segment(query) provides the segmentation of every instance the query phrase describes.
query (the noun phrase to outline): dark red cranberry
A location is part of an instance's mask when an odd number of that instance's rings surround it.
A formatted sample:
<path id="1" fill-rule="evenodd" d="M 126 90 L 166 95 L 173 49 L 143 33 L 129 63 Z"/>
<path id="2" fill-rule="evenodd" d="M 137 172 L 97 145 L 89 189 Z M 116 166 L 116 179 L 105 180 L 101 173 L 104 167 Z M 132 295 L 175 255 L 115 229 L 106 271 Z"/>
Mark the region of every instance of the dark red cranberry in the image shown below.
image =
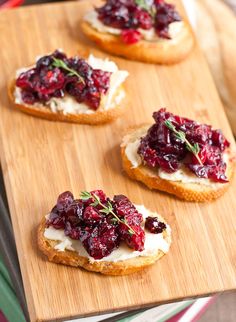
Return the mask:
<path id="1" fill-rule="evenodd" d="M 130 45 L 138 42 L 141 38 L 141 34 L 138 30 L 130 29 L 125 29 L 127 30 L 122 30 L 121 34 L 121 38 L 123 42 Z"/>
<path id="2" fill-rule="evenodd" d="M 79 240 L 80 236 L 80 228 L 79 226 L 75 227 L 73 227 L 71 223 L 68 221 L 66 221 L 64 232 L 67 237 L 68 235 L 71 239 L 78 240 Z"/>
<path id="3" fill-rule="evenodd" d="M 61 89 L 57 89 L 59 90 L 55 90 L 54 94 L 53 92 L 53 97 L 60 98 L 64 97 L 65 94 L 63 90 Z"/>
<path id="4" fill-rule="evenodd" d="M 63 213 L 66 218 L 66 220 L 70 222 L 73 227 L 77 226 L 82 220 L 84 207 L 83 203 L 80 200 L 76 199 L 65 208 Z"/>
<path id="5" fill-rule="evenodd" d="M 102 94 L 106 94 L 110 84 L 110 79 L 111 73 L 97 69 L 93 69 L 84 59 L 76 57 L 71 58 L 67 58 L 65 54 L 59 51 L 55 51 L 54 53 L 40 58 L 36 63 L 36 67 L 20 74 L 16 81 L 16 85 L 22 89 L 22 99 L 27 104 L 33 104 L 37 102 L 44 103 L 54 97 L 59 98 L 63 97 L 67 93 L 75 98 L 80 103 L 84 102 L 86 104 L 94 110 L 97 110 L 100 104 Z M 54 61 L 53 57 L 62 60 L 67 66 L 69 68 L 73 70 L 81 76 L 79 77 L 63 68 L 58 68 L 53 65 Z M 83 81 L 80 80 L 82 76 Z"/>
<path id="6" fill-rule="evenodd" d="M 63 61 L 67 59 L 67 57 L 65 53 L 60 50 L 55 50 L 52 55 L 54 57 L 58 59 L 64 60 Z"/>
<path id="7" fill-rule="evenodd" d="M 65 219 L 62 215 L 58 210 L 56 206 L 51 210 L 49 217 L 49 219 L 47 221 L 47 226 L 53 226 L 53 228 L 58 229 L 64 229 L 65 227 Z"/>
<path id="8" fill-rule="evenodd" d="M 130 23 L 130 11 L 134 10 L 135 6 L 133 1 L 115 0 L 110 0 L 106 1 L 105 5 L 100 8 L 95 9 L 98 13 L 98 17 L 104 24 L 112 27 L 121 29 L 125 27 L 129 27 Z"/>
<path id="9" fill-rule="evenodd" d="M 74 199 L 73 195 L 68 191 L 61 194 L 58 198 L 57 205 L 53 208 L 47 221 L 47 226 L 51 226 L 57 229 L 64 229 L 65 235 L 73 239 L 80 240 L 90 256 L 96 259 L 100 259 L 108 255 L 119 246 L 120 242 L 123 241 L 131 248 L 137 251 L 142 251 L 144 248 L 145 235 L 144 231 L 140 225 L 142 221 L 142 215 L 136 209 L 126 196 L 122 195 L 114 196 L 113 200 L 109 199 L 102 190 L 95 190 L 90 193 L 99 198 L 100 203 L 106 206 L 108 202 L 112 205 L 115 215 L 111 213 L 107 214 L 101 211 L 105 209 L 100 205 L 94 205 L 97 199 L 93 197 L 86 201 Z M 117 221 L 117 215 L 123 222 Z"/>
<path id="10" fill-rule="evenodd" d="M 17 86 L 23 89 L 28 90 L 32 90 L 32 79 L 35 75 L 35 70 L 34 68 L 24 72 L 22 72 L 16 80 L 16 86 Z"/>
<path id="11" fill-rule="evenodd" d="M 133 14 L 133 19 L 137 19 L 138 25 L 138 27 L 144 29 L 144 30 L 148 30 L 152 28 L 153 23 L 152 18 L 149 13 L 145 10 L 138 8 L 135 11 L 134 16 Z"/>
<path id="12" fill-rule="evenodd" d="M 38 70 L 42 68 L 49 67 L 50 67 L 53 62 L 53 60 L 52 56 L 48 55 L 49 56 L 44 56 L 39 59 L 38 60 L 36 64 L 36 69 L 38 69 Z"/>
<path id="13" fill-rule="evenodd" d="M 87 206 L 84 211 L 83 215 L 83 219 L 86 224 L 92 225 L 98 223 L 102 220 L 103 216 L 102 214 L 93 207 L 91 206 Z"/>
<path id="14" fill-rule="evenodd" d="M 104 24 L 110 26 L 114 28 L 118 28 L 122 30 L 122 38 L 125 43 L 130 44 L 134 43 L 140 40 L 141 36 L 136 29 L 140 28 L 146 30 L 154 27 L 159 37 L 164 38 L 170 38 L 169 31 L 169 24 L 176 21 L 180 21 L 181 19 L 173 4 L 169 4 L 162 0 L 157 0 L 150 3 L 146 3 L 148 7 L 147 10 L 138 5 L 134 0 L 107 0 L 104 6 L 96 9 L 98 13 L 98 17 L 102 22 Z"/>
<path id="15" fill-rule="evenodd" d="M 33 92 L 23 90 L 21 91 L 22 99 L 26 104 L 30 104 L 30 105 L 35 103 L 37 101 L 37 97 L 36 96 Z"/>
<path id="16" fill-rule="evenodd" d="M 61 193 L 58 198 L 57 201 L 57 209 L 61 211 L 62 210 L 66 210 L 72 203 L 74 199 L 74 198 L 73 194 L 69 191 L 64 191 L 66 192 Z"/>
<path id="17" fill-rule="evenodd" d="M 40 93 L 44 95 L 47 94 L 51 94 L 60 89 L 63 88 L 65 80 L 64 74 L 62 72 L 59 68 L 56 68 L 52 70 L 44 69 L 42 69 L 39 74 L 40 78 L 39 82 L 36 84 L 35 89 Z"/>
<path id="18" fill-rule="evenodd" d="M 141 214 L 139 213 L 135 207 L 127 197 L 123 195 L 115 195 L 113 199 L 113 201 L 114 209 L 116 213 L 121 219 L 125 219 L 126 222 L 130 225 L 140 225 L 140 224 L 143 220 L 143 218 Z"/>
<path id="19" fill-rule="evenodd" d="M 93 72 L 93 68 L 83 59 L 76 57 L 69 60 L 69 66 L 74 69 L 78 71 L 81 76 L 85 78 L 90 78 Z"/>
<path id="20" fill-rule="evenodd" d="M 95 190 L 91 191 L 92 196 L 93 195 L 96 195 L 100 200 L 102 203 L 105 203 L 107 199 L 107 197 L 105 193 L 104 194 L 103 190 Z"/>
<path id="21" fill-rule="evenodd" d="M 226 148 L 230 146 L 230 145 L 229 141 L 225 138 L 221 130 L 212 130 L 212 141 L 213 145 L 218 146 L 222 152 L 223 151 L 226 149 L 224 148 Z"/>
<path id="22" fill-rule="evenodd" d="M 129 229 L 125 224 L 121 223 L 120 223 L 119 227 L 119 231 L 121 238 L 127 245 L 128 246 L 136 251 L 142 251 L 144 250 L 145 234 L 145 233 L 141 226 L 136 225 L 132 225 L 130 226 L 132 230 Z"/>
<path id="23" fill-rule="evenodd" d="M 181 18 L 178 13 L 175 9 L 175 7 L 173 4 L 169 4 L 164 1 L 155 1 L 156 12 L 154 25 L 157 35 L 162 38 L 170 39 L 169 30 L 169 24 L 170 24 L 177 21 L 181 21 Z"/>
<path id="24" fill-rule="evenodd" d="M 100 259 L 104 257 L 109 255 L 113 250 L 119 246 L 119 241 L 120 243 L 119 237 L 114 226 L 111 225 L 107 225 L 107 223 L 95 227 L 90 235 L 83 243 L 86 249 L 90 256 L 91 256 L 95 259 Z"/>
<path id="25" fill-rule="evenodd" d="M 147 217 L 145 223 L 145 228 L 152 233 L 156 234 L 161 233 L 166 229 L 166 224 L 162 222 L 159 221 L 157 217 Z"/>
<path id="26" fill-rule="evenodd" d="M 203 164 L 205 163 L 208 155 L 209 150 L 206 145 L 202 147 L 199 152 L 198 155 L 198 158 L 193 154 L 192 153 L 191 160 L 191 164 L 194 164 L 199 165 L 199 160 L 197 159 L 199 158 Z"/>
<path id="27" fill-rule="evenodd" d="M 175 115 L 166 111 L 166 109 L 162 109 L 153 114 L 155 124 L 150 127 L 145 137 L 141 138 L 141 142 L 139 147 L 138 152 L 142 158 L 144 163 L 153 168 L 158 167 L 167 172 L 174 172 L 183 166 L 187 167 L 197 176 L 201 178 L 208 178 L 218 182 L 228 182 L 225 173 L 226 169 L 226 165 L 223 159 L 223 152 L 229 147 L 229 143 L 220 130 L 212 130 L 211 126 L 204 124 L 200 124 L 192 120 Z M 186 143 L 176 136 L 174 132 L 168 129 L 165 124 L 166 120 L 170 120 L 177 130 L 184 132 L 187 139 L 192 145 L 198 144 L 199 149 L 198 158 L 187 148 Z M 202 164 L 198 163 L 200 158 Z"/>
<path id="28" fill-rule="evenodd" d="M 109 87 L 110 82 L 110 78 L 111 74 L 112 73 L 104 71 L 96 69 L 94 69 L 92 75 L 92 79 L 94 83 L 94 86 L 98 89 L 99 93 L 106 93 Z"/>
<path id="29" fill-rule="evenodd" d="M 102 190 L 95 190 L 90 192 L 92 196 L 96 195 L 99 199 L 101 203 L 106 204 L 106 203 L 108 200 L 107 196 L 105 194 Z M 97 202 L 95 198 L 91 198 L 87 200 L 83 200 L 83 203 L 85 207 L 89 206 L 93 203 Z M 99 205 L 97 205 L 96 208 L 97 210 L 101 210 L 103 208 Z"/>
<path id="30" fill-rule="evenodd" d="M 80 234 L 79 238 L 81 242 L 82 242 L 85 247 L 85 244 L 87 249 L 88 246 L 87 241 L 89 237 L 90 237 L 92 233 L 94 228 L 91 226 L 81 226 L 80 229 Z"/>
<path id="31" fill-rule="evenodd" d="M 227 178 L 225 173 L 226 169 L 226 164 L 223 162 L 220 163 L 220 164 L 215 167 L 209 167 L 208 172 L 208 177 L 214 181 L 222 183 L 226 183 L 228 182 L 228 178 Z"/>

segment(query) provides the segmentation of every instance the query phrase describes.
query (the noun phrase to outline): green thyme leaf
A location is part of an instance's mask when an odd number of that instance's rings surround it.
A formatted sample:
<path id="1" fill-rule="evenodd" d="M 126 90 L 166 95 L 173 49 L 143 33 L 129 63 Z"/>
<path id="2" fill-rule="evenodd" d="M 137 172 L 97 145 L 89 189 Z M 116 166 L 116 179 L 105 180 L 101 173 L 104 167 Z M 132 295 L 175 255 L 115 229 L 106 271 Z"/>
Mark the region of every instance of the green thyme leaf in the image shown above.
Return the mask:
<path id="1" fill-rule="evenodd" d="M 97 200 L 96 200 L 90 204 L 91 206 L 95 207 L 99 204 Z"/>
<path id="2" fill-rule="evenodd" d="M 141 8 L 146 10 L 147 11 L 151 10 L 150 9 L 150 7 L 145 0 L 135 0 L 135 4 Z"/>
<path id="3" fill-rule="evenodd" d="M 110 212 L 111 211 L 107 208 L 103 208 L 105 209 L 98 210 L 102 213 L 109 214 Z"/>
<path id="4" fill-rule="evenodd" d="M 134 234 L 133 230 L 129 229 L 128 232 L 131 236 L 132 235 Z"/>
<path id="5" fill-rule="evenodd" d="M 187 150 L 194 154 L 198 161 L 200 165 L 203 165 L 201 160 L 199 156 L 200 148 L 198 143 L 194 143 L 193 145 L 188 141 L 184 132 L 182 131 L 178 131 L 174 125 L 172 124 L 170 120 L 166 120 L 164 123 L 166 127 L 172 131 L 175 135 L 177 139 L 179 139 L 184 143 L 185 143 Z"/>
<path id="6" fill-rule="evenodd" d="M 154 17 L 156 13 L 156 9 L 155 5 L 151 4 L 149 0 L 149 4 L 147 0 L 135 0 L 135 4 L 142 9 L 146 10 L 152 17 Z"/>
<path id="7" fill-rule="evenodd" d="M 96 194 L 92 194 L 86 191 L 82 191 L 80 195 L 80 198 L 85 201 L 91 198 L 93 198 L 94 202 L 89 205 L 96 207 L 98 205 L 99 205 L 103 208 L 98 211 L 107 215 L 109 214 L 113 215 L 114 218 L 111 219 L 115 222 L 120 222 L 124 224 L 128 227 L 128 232 L 131 234 L 136 234 L 136 233 L 129 225 L 125 220 L 126 219 L 120 219 L 113 210 L 113 207 L 110 201 L 107 202 L 107 205 L 103 204 L 100 199 Z"/>
<path id="8" fill-rule="evenodd" d="M 73 76 L 77 76 L 80 82 L 83 82 L 81 83 L 85 84 L 85 82 L 83 78 L 76 70 L 72 69 L 68 66 L 66 64 L 63 60 L 55 58 L 56 57 L 52 57 L 53 59 L 53 61 L 52 66 L 55 67 L 63 69 L 69 72 L 69 74 L 67 75 Z"/>
<path id="9" fill-rule="evenodd" d="M 85 200 L 87 200 L 91 198 L 92 196 L 89 192 L 85 191 L 82 191 L 80 195 L 80 199 Z"/>

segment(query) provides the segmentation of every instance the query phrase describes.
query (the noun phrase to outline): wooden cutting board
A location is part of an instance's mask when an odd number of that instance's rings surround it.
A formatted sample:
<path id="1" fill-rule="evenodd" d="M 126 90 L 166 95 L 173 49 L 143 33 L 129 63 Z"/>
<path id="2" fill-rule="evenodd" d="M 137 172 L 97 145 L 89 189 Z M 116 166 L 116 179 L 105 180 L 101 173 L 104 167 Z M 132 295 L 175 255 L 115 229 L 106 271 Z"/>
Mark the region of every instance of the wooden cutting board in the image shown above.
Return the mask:
<path id="1" fill-rule="evenodd" d="M 122 136 L 127 128 L 144 122 L 152 122 L 152 112 L 166 105 L 170 111 L 221 127 L 226 135 L 233 142 L 233 137 L 206 63 L 197 46 L 187 60 L 175 66 L 157 66 L 133 62 L 113 57 L 120 67 L 131 72 L 126 84 L 130 99 L 125 116 L 111 124 L 97 127 L 51 122 L 28 116 L 17 111 L 12 107 L 7 96 L 7 84 L 17 68 L 32 63 L 37 55 L 49 52 L 57 48 L 64 48 L 70 54 L 75 54 L 86 48 L 103 58 L 108 55 L 95 49 L 92 43 L 86 40 L 79 27 L 79 21 L 85 11 L 92 6 L 89 2 L 70 2 L 21 8 L 0 14 L 0 41 L 1 45 L 0 58 L 1 75 L 0 82 L 0 107 L 1 161 L 27 299 L 31 321 L 52 321 L 104 312 L 143 307 L 160 303 L 235 289 L 236 285 L 235 264 L 236 255 L 235 212 L 235 180 L 230 190 L 220 199 L 210 204 L 200 204 L 184 202 L 166 194 L 148 190 L 143 185 L 129 179 L 122 170 L 119 148 Z M 173 234 L 173 244 L 169 253 L 151 268 L 130 276 L 116 277 L 104 276 L 78 269 L 50 263 L 39 253 L 36 242 L 36 229 L 40 220 L 51 208 L 60 192 L 71 189 L 77 197 L 82 189 L 89 189 L 102 188 L 110 195 L 121 193 L 128 195 L 135 204 L 144 204 L 152 210 L 158 210 L 172 226 Z"/>
<path id="2" fill-rule="evenodd" d="M 199 43 L 204 52 L 221 98 L 234 135 L 236 135 L 236 85 L 235 81 L 236 67 L 236 61 L 234 58 L 236 54 L 236 12 L 235 1 L 233 7 L 233 0 L 227 0 L 221 1 L 219 0 L 196 0 L 195 13 L 197 22 L 195 30 Z M 231 4 L 232 8 L 235 12 L 228 7 L 224 2 Z"/>

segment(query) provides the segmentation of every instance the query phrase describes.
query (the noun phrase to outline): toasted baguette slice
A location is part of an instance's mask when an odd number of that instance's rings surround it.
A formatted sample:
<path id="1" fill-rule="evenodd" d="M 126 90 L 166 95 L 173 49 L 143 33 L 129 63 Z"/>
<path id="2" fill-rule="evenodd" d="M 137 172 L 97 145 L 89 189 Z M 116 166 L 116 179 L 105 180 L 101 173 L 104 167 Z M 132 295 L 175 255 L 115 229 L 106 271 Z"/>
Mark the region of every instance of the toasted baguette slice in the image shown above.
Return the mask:
<path id="1" fill-rule="evenodd" d="M 162 40 L 158 42 L 153 42 L 142 40 L 134 44 L 128 45 L 122 42 L 119 36 L 114 35 L 107 33 L 102 33 L 93 28 L 88 22 L 82 20 L 81 26 L 83 31 L 87 36 L 87 37 L 96 42 L 97 45 L 104 50 L 109 53 L 127 58 L 131 60 L 135 60 L 148 63 L 163 64 L 172 64 L 177 63 L 184 59 L 190 52 L 193 47 L 194 43 L 194 38 L 190 26 L 185 21 L 184 24 L 183 29 L 180 33 L 175 39 L 169 40 Z"/>
<path id="2" fill-rule="evenodd" d="M 142 164 L 135 168 L 134 168 L 132 164 L 128 158 L 125 151 L 127 144 L 136 140 L 145 135 L 150 125 L 145 125 L 141 127 L 134 129 L 123 138 L 123 142 L 121 145 L 121 152 L 123 167 L 127 174 L 133 179 L 143 182 L 148 188 L 153 189 L 160 190 L 172 194 L 180 198 L 188 201 L 203 202 L 211 201 L 218 198 L 224 194 L 232 180 L 234 167 L 234 163 L 233 158 L 229 158 L 226 174 L 228 178 L 229 182 L 227 183 L 212 183 L 212 185 L 208 185 L 196 183 L 183 183 L 179 181 L 171 181 L 161 178 L 158 174 L 156 170 Z"/>
<path id="3" fill-rule="evenodd" d="M 157 250 L 155 255 L 151 256 L 141 256 L 125 260 L 115 262 L 109 261 L 97 261 L 91 262 L 87 257 L 81 256 L 75 251 L 67 250 L 63 251 L 59 251 L 54 248 L 59 242 L 45 238 L 44 233 L 46 226 L 46 220 L 44 217 L 38 228 L 37 241 L 38 239 L 38 245 L 41 251 L 47 256 L 49 261 L 60 264 L 83 268 L 89 271 L 98 272 L 107 275 L 125 275 L 133 273 L 141 270 L 152 264 L 153 264 L 165 254 L 162 250 Z M 171 243 L 171 238 L 170 233 L 165 230 L 162 235 L 169 246 Z M 158 215 L 161 221 L 166 223 L 162 217 Z"/>
<path id="4" fill-rule="evenodd" d="M 19 104 L 15 102 L 14 92 L 15 90 L 15 80 L 12 80 L 8 88 L 8 94 L 10 99 L 17 109 L 21 110 L 21 111 L 34 116 L 46 119 L 52 121 L 59 121 L 76 123 L 93 125 L 97 125 L 109 122 L 114 120 L 120 116 L 124 113 L 127 98 L 123 99 L 121 105 L 116 105 L 112 108 L 106 110 L 102 109 L 98 109 L 96 112 L 89 114 L 84 113 L 78 114 L 65 114 L 61 111 L 56 112 L 52 112 L 50 108 L 46 106 L 40 106 L 40 107 L 32 105 L 23 104 Z M 118 94 L 120 90 L 124 91 L 124 87 L 121 85 L 117 91 Z"/>

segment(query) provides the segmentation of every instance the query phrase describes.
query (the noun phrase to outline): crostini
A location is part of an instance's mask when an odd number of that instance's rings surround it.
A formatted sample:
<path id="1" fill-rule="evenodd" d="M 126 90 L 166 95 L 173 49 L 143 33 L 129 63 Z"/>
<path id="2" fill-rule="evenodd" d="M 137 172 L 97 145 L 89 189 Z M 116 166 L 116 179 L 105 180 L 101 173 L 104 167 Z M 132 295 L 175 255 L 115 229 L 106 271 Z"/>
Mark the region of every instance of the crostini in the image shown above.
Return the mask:
<path id="1" fill-rule="evenodd" d="M 56 204 L 48 215 L 42 219 L 38 229 L 38 245 L 41 251 L 48 257 L 49 261 L 77 267 L 81 267 L 87 270 L 109 275 L 123 275 L 133 273 L 142 269 L 154 263 L 169 251 L 171 240 L 171 229 L 161 216 L 148 210 L 143 206 L 135 206 L 125 195 L 115 195 L 112 199 L 108 198 L 102 190 L 97 190 L 89 192 L 82 191 L 79 199 L 74 199 L 72 193 L 67 191 L 59 195 Z"/>
<path id="2" fill-rule="evenodd" d="M 81 25 L 83 32 L 100 47 L 109 53 L 127 58 L 131 60 L 136 60 L 149 63 L 166 64 L 171 64 L 179 62 L 187 56 L 191 50 L 194 44 L 194 38 L 189 24 L 180 15 L 173 4 L 167 3 L 163 0 L 107 0 L 103 6 L 87 12 L 82 20 Z"/>
<path id="3" fill-rule="evenodd" d="M 230 144 L 220 130 L 214 130 L 211 126 L 204 124 L 200 124 L 192 120 L 175 115 L 166 111 L 163 107 L 158 112 L 154 112 L 153 117 L 155 122 L 150 128 L 150 125 L 144 125 L 133 130 L 124 137 L 121 146 L 121 152 L 124 169 L 129 176 L 134 179 L 142 182 L 151 189 L 155 189 L 167 192 L 185 200 L 200 202 L 210 201 L 219 197 L 225 192 L 229 185 L 233 175 L 234 165 L 235 158 L 230 148 Z"/>
<path id="4" fill-rule="evenodd" d="M 57 121 L 63 121 L 87 124 L 96 124 L 105 123 L 113 120 L 119 116 L 124 112 L 125 106 L 124 101 L 126 94 L 123 83 L 128 75 L 127 71 L 119 70 L 115 63 L 107 59 L 96 58 L 91 54 L 87 60 L 77 57 L 68 58 L 62 51 L 57 50 L 51 54 L 38 58 L 35 65 L 30 67 L 19 69 L 16 73 L 15 79 L 11 81 L 9 88 L 9 97 L 18 109 L 29 114 L 50 120 Z"/>

